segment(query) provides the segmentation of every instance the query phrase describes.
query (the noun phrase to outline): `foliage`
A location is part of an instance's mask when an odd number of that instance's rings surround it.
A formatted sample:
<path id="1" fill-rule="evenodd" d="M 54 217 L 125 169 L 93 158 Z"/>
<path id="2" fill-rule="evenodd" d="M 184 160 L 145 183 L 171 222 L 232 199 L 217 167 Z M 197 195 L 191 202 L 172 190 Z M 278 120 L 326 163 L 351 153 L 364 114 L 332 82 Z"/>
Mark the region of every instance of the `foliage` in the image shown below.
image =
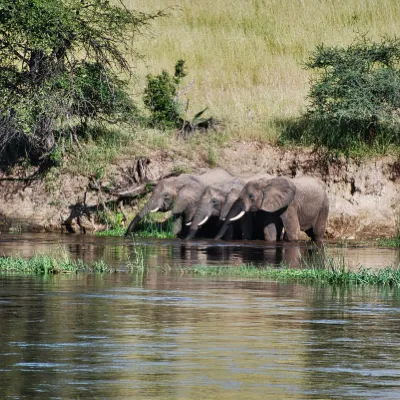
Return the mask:
<path id="1" fill-rule="evenodd" d="M 315 143 L 329 147 L 344 150 L 364 146 L 376 146 L 384 151 L 390 145 L 400 145 L 400 40 L 387 38 L 378 43 L 362 38 L 346 48 L 318 46 L 306 64 L 306 68 L 313 71 L 317 71 L 317 75 L 311 83 L 311 87 L 309 95 L 310 103 L 307 114 L 302 122 L 303 126 L 297 125 L 302 131 L 291 137 L 299 139 L 308 144 Z M 289 136 L 294 131 L 287 130 L 285 136 Z"/>
<path id="2" fill-rule="evenodd" d="M 143 14 L 128 10 L 123 4 L 101 0 L 88 1 L 82 0 L 0 0 L 0 96 L 2 100 L 0 111 L 0 156 L 16 159 L 22 154 L 35 162 L 48 157 L 63 139 L 76 138 L 84 129 L 89 120 L 116 122 L 124 121 L 135 116 L 135 106 L 126 91 L 126 81 L 119 76 L 130 76 L 129 57 L 134 54 L 133 45 L 134 39 L 142 27 L 164 13 Z"/>
<path id="3" fill-rule="evenodd" d="M 178 86 L 181 81 L 186 75 L 184 68 L 184 60 L 178 60 L 175 66 L 175 73 L 172 77 L 168 72 L 164 70 L 158 75 L 154 76 L 150 74 L 147 77 L 147 85 L 144 94 L 143 100 L 145 105 L 151 113 L 150 120 L 151 126 L 163 129 L 168 128 L 177 128 L 180 124 L 180 120 L 182 112 L 182 106 L 178 100 Z"/>

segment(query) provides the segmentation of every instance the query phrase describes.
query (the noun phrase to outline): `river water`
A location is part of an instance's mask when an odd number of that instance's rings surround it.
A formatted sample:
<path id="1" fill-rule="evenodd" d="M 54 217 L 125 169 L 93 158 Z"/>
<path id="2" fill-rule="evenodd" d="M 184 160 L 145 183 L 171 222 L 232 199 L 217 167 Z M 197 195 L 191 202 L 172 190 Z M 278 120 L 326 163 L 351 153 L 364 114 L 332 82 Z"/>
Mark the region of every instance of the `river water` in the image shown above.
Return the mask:
<path id="1" fill-rule="evenodd" d="M 310 245 L 264 246 L 260 243 L 228 243 L 165 241 L 141 241 L 134 244 L 131 239 L 82 236 L 23 234 L 0 236 L 0 254 L 30 256 L 36 252 L 53 251 L 61 246 L 74 256 L 89 262 L 100 258 L 115 266 L 118 273 L 20 277 L 13 275 L 0 275 L 0 399 L 341 399 L 400 399 L 400 290 L 374 287 L 340 287 L 288 283 L 254 279 L 189 276 L 176 270 L 149 268 L 137 273 L 126 272 L 124 267 L 139 248 L 148 266 L 235 263 L 252 261 L 257 264 L 290 261 L 292 266 L 311 254 Z M 398 250 L 351 246 L 344 249 L 336 244 L 329 244 L 332 253 L 342 255 L 355 266 L 379 267 L 399 262 Z"/>

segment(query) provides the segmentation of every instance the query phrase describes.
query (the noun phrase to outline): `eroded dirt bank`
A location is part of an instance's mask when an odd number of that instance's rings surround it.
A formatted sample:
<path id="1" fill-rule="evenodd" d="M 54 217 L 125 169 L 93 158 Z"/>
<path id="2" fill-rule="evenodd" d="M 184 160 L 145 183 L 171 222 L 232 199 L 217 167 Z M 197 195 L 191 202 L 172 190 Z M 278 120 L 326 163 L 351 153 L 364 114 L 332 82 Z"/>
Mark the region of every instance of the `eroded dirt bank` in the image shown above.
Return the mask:
<path id="1" fill-rule="evenodd" d="M 360 162 L 343 158 L 329 158 L 311 150 L 297 149 L 290 150 L 256 143 L 239 142 L 219 151 L 217 164 L 233 173 L 239 173 L 265 171 L 272 174 L 292 177 L 307 174 L 319 177 L 326 185 L 331 205 L 327 234 L 327 238 L 340 238 L 355 239 L 392 236 L 395 232 L 396 220 L 400 211 L 400 159 L 393 156 Z M 2 230 L 13 230 L 64 231 L 98 230 L 104 228 L 93 216 L 94 211 L 116 200 L 117 196 L 98 190 L 99 186 L 121 188 L 135 185 L 134 180 L 138 178 L 137 159 L 122 159 L 108 169 L 101 181 L 96 181 L 90 177 L 65 175 L 51 179 L 25 179 L 33 173 L 17 169 L 11 174 L 2 173 L 0 183 L 0 226 Z M 189 158 L 170 151 L 155 151 L 148 154 L 147 177 L 154 181 L 179 169 L 200 173 L 210 168 L 202 154 Z M 124 205 L 124 212 L 131 218 L 135 210 L 134 200 L 131 205 Z"/>

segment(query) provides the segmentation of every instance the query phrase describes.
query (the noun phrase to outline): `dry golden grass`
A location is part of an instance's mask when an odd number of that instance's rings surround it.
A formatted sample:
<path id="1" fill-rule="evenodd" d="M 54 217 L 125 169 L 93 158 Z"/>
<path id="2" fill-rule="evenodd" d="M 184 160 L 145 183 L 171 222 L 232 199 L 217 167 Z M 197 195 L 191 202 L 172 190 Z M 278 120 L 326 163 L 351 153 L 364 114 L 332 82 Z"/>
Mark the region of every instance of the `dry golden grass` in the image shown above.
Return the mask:
<path id="1" fill-rule="evenodd" d="M 181 58 L 186 60 L 189 74 L 185 79 L 187 84 L 194 80 L 188 92 L 190 103 L 188 118 L 192 117 L 196 112 L 208 106 L 212 115 L 225 121 L 228 131 L 238 138 L 254 140 L 274 141 L 278 133 L 273 121 L 298 116 L 305 109 L 309 77 L 308 72 L 302 69 L 302 65 L 316 45 L 322 43 L 335 46 L 349 45 L 359 34 L 366 34 L 375 41 L 386 35 L 392 37 L 397 34 L 400 18 L 400 0 L 394 0 L 145 0 L 125 0 L 128 6 L 139 11 L 152 11 L 170 7 L 170 17 L 159 19 L 137 43 L 138 50 L 145 55 L 146 62 L 138 66 L 137 71 L 142 89 L 145 82 L 144 78 L 147 73 L 158 74 L 163 69 L 173 72 L 175 62 Z"/>

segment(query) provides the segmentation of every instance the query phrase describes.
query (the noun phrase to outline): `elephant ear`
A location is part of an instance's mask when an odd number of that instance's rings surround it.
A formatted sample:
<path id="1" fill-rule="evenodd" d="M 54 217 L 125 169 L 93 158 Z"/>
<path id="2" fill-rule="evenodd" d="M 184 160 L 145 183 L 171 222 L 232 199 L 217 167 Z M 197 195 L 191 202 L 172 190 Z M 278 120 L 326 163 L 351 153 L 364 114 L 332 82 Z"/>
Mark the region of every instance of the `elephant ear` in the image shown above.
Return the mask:
<path id="1" fill-rule="evenodd" d="M 263 199 L 261 205 L 261 210 L 268 212 L 274 212 L 286 207 L 293 201 L 296 191 L 296 187 L 290 180 L 286 178 L 278 178 L 269 179 L 266 185 L 263 189 Z"/>

